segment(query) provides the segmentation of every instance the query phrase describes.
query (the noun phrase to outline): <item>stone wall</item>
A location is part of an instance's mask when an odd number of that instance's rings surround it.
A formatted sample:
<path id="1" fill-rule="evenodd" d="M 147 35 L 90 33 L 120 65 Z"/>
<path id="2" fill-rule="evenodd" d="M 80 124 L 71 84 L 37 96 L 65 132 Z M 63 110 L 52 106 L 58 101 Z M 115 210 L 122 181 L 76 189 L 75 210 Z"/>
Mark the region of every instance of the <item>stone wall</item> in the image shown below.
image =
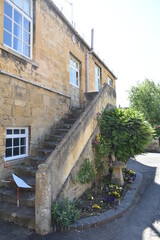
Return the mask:
<path id="1" fill-rule="evenodd" d="M 72 170 L 63 187 L 58 197 L 58 200 L 61 200 L 67 197 L 70 200 L 72 200 L 80 197 L 87 189 L 91 187 L 91 183 L 86 183 L 84 184 L 78 183 L 73 181 L 74 177 L 78 175 L 79 172 L 82 165 L 83 165 L 84 161 L 86 158 L 94 162 L 94 154 L 92 146 L 92 142 L 98 132 L 98 126 L 88 141 L 84 149 L 75 165 Z"/>
<path id="2" fill-rule="evenodd" d="M 37 0 L 33 1 L 33 30 L 32 53 L 32 59 L 27 58 L 14 51 L 3 44 L 3 34 L 4 0 L 0 1 L 0 157 L 0 179 L 3 172 L 3 160 L 5 149 L 5 138 L 6 127 L 30 127 L 30 154 L 37 144 L 42 138 L 44 134 L 48 132 L 50 127 L 64 115 L 70 106 L 70 97 L 72 97 L 73 106 L 83 105 L 84 97 L 84 93 L 86 90 L 86 55 L 90 48 L 73 27 L 65 18 L 51 0 Z M 113 80 L 113 87 L 115 91 L 115 76 L 99 58 L 95 53 L 89 55 L 89 91 L 95 91 L 95 63 L 101 68 L 101 81 L 102 85 L 107 82 L 107 75 Z M 80 88 L 75 90 L 73 86 L 70 89 L 69 76 L 69 64 L 70 56 L 76 57 L 80 64 Z M 75 40 L 73 42 L 73 35 Z"/>
<path id="3" fill-rule="evenodd" d="M 102 112 L 106 108 L 107 104 L 111 104 L 111 105 L 115 106 L 115 98 L 112 98 L 111 95 L 113 89 L 107 85 L 104 86 L 99 92 L 95 98 L 88 106 L 80 118 L 73 127 L 66 135 L 65 137 L 58 146 L 55 150 L 48 158 L 46 161 L 46 163 L 49 167 L 51 171 L 52 192 L 52 198 L 53 202 L 56 199 L 73 168 L 77 162 L 85 147 L 95 130 L 97 126 L 97 121 L 96 116 L 98 112 Z"/>
<path id="4" fill-rule="evenodd" d="M 91 50 L 89 47 L 75 30 L 68 22 L 51 0 L 46 1 L 42 0 L 36 0 L 34 3 L 33 30 L 33 44 L 32 59 L 28 59 L 15 52 L 4 45 L 3 44 L 3 1 L 0 1 L 0 31 L 0 55 L 0 69 L 6 72 L 19 76 L 48 88 L 53 89 L 64 94 L 68 95 L 70 94 L 69 79 L 69 65 L 70 55 L 74 56 L 80 63 L 80 90 L 85 92 L 86 88 L 86 53 Z M 115 89 L 115 77 L 103 62 L 94 54 L 90 54 L 89 59 L 89 91 L 95 91 L 95 62 L 101 69 L 101 75 L 102 85 L 107 82 L 107 76 L 110 76 L 113 80 L 114 84 L 113 88 Z M 75 41 L 72 40 L 74 35 Z"/>
<path id="5" fill-rule="evenodd" d="M 30 143 L 29 156 L 34 148 L 35 148 L 52 126 L 62 118 L 64 114 L 68 111 L 70 103 L 70 99 L 61 95 L 59 95 L 43 88 L 21 81 L 12 78 L 4 75 L 0 75 L 0 138 L 0 155 L 1 157 L 0 168 L 3 167 L 3 158 L 5 154 L 5 136 L 7 127 L 30 127 L 30 133 L 29 140 L 30 138 Z M 3 173 L 2 169 L 0 173 Z"/>
<path id="6" fill-rule="evenodd" d="M 80 117 L 73 126 L 60 143 L 54 151 L 48 158 L 45 163 L 45 169 L 48 169 L 50 172 L 50 182 L 45 185 L 50 184 L 51 188 L 50 189 L 49 196 L 51 193 L 51 200 L 54 201 L 59 197 L 61 198 L 64 196 L 71 194 L 72 198 L 74 194 L 78 197 L 85 188 L 78 186 L 76 192 L 69 178 L 72 171 L 78 165 L 77 170 L 82 163 L 82 159 L 87 156 L 85 156 L 88 150 L 90 149 L 90 155 L 91 153 L 91 143 L 92 137 L 97 127 L 97 113 L 103 111 L 106 107 L 108 103 L 115 106 L 115 98 L 111 98 L 110 93 L 114 90 L 106 84 L 103 87 L 88 106 Z M 42 212 L 47 212 L 47 216 L 50 216 L 48 207 L 46 210 L 46 198 L 44 194 L 42 202 L 42 197 L 39 193 L 38 188 L 36 188 L 36 207 L 36 224 L 40 220 Z M 40 181 L 43 177 L 43 172 L 40 171 L 42 165 L 39 165 L 39 169 L 36 174 L 36 186 L 38 186 Z M 70 187 L 70 183 L 72 188 L 68 194 L 67 192 Z M 36 228 L 40 231 L 38 224 Z M 43 223 L 42 226 L 43 229 Z"/>

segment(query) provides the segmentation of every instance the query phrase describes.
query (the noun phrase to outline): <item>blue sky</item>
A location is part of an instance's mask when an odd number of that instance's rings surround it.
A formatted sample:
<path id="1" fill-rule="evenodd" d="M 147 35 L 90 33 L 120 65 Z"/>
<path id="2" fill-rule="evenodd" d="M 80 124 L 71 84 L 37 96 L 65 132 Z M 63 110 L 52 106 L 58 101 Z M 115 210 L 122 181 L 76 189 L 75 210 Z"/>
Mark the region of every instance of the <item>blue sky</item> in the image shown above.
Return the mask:
<path id="1" fill-rule="evenodd" d="M 93 27 L 95 32 L 94 37 L 94 50 L 99 56 L 116 75 L 118 78 L 116 86 L 117 94 L 117 107 L 119 104 L 123 107 L 128 106 L 127 93 L 131 86 L 135 85 L 137 81 L 141 82 L 146 78 L 148 78 L 160 83 L 160 0 L 67 0 L 73 3 L 73 20 L 75 23 L 75 27 L 90 45 L 90 32 Z M 65 0 L 53 0 L 66 16 L 71 21 L 71 5 Z"/>

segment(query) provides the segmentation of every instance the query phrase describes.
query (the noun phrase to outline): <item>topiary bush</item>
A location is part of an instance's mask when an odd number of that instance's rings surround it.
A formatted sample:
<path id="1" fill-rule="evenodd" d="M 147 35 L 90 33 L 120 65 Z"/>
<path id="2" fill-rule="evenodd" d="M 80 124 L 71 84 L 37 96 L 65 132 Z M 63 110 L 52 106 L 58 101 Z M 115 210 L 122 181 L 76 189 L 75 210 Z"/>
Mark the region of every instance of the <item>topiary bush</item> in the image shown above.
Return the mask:
<path id="1" fill-rule="evenodd" d="M 125 162 L 130 158 L 128 157 L 133 157 L 138 154 L 145 152 L 145 147 L 149 144 L 153 137 L 154 131 L 150 124 L 146 121 L 144 119 L 143 115 L 137 111 L 131 109 L 125 109 L 118 108 L 114 109 L 108 110 L 107 109 L 103 112 L 102 116 L 98 120 L 100 131 L 101 138 L 103 138 L 107 146 L 108 155 L 111 162 L 111 156 L 114 155 L 116 159 Z"/>

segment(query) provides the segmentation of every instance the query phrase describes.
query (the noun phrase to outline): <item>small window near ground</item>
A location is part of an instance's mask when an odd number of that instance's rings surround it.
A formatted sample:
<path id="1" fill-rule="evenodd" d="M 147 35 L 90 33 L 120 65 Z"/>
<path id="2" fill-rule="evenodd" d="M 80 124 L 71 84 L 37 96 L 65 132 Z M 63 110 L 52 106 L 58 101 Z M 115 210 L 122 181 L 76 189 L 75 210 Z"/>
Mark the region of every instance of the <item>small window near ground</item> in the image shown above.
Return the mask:
<path id="1" fill-rule="evenodd" d="M 7 128 L 6 131 L 6 142 L 5 157 L 5 161 L 12 160 L 25 157 L 28 156 L 28 128 Z"/>
<path id="2" fill-rule="evenodd" d="M 5 0 L 4 3 L 4 16 L 3 41 L 4 45 L 5 45 L 10 48 L 24 56 L 31 59 L 32 44 L 32 2 L 31 0 Z"/>
<path id="3" fill-rule="evenodd" d="M 79 81 L 80 71 L 79 62 L 77 61 L 72 57 L 70 59 L 70 84 L 75 85 L 73 86 L 79 87 Z"/>
<path id="4" fill-rule="evenodd" d="M 112 87 L 113 87 L 113 81 L 109 76 L 108 78 L 108 85 Z"/>

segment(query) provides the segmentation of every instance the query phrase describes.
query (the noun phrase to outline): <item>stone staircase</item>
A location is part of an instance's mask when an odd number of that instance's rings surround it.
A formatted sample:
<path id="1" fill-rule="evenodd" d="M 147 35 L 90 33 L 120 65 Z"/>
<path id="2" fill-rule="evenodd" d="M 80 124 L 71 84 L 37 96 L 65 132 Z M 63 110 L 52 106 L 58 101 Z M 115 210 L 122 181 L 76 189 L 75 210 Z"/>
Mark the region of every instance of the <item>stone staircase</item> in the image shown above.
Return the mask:
<path id="1" fill-rule="evenodd" d="M 34 229 L 35 227 L 35 175 L 39 164 L 44 163 L 48 156 L 53 152 L 56 147 L 60 142 L 79 117 L 84 110 L 80 108 L 78 109 L 71 109 L 69 113 L 62 119 L 56 127 L 52 128 L 49 134 L 45 137 L 43 142 L 41 142 L 39 148 L 36 149 L 34 156 L 30 156 L 24 159 L 24 160 L 21 164 L 14 168 L 14 172 L 17 176 L 21 178 L 28 184 L 32 186 L 32 189 L 21 189 L 19 194 L 20 198 L 20 207 L 17 207 L 17 189 L 16 185 L 13 181 L 11 176 L 4 182 L 3 187 L 0 188 L 0 219 L 13 222 L 22 226 L 29 227 L 27 228 Z"/>

